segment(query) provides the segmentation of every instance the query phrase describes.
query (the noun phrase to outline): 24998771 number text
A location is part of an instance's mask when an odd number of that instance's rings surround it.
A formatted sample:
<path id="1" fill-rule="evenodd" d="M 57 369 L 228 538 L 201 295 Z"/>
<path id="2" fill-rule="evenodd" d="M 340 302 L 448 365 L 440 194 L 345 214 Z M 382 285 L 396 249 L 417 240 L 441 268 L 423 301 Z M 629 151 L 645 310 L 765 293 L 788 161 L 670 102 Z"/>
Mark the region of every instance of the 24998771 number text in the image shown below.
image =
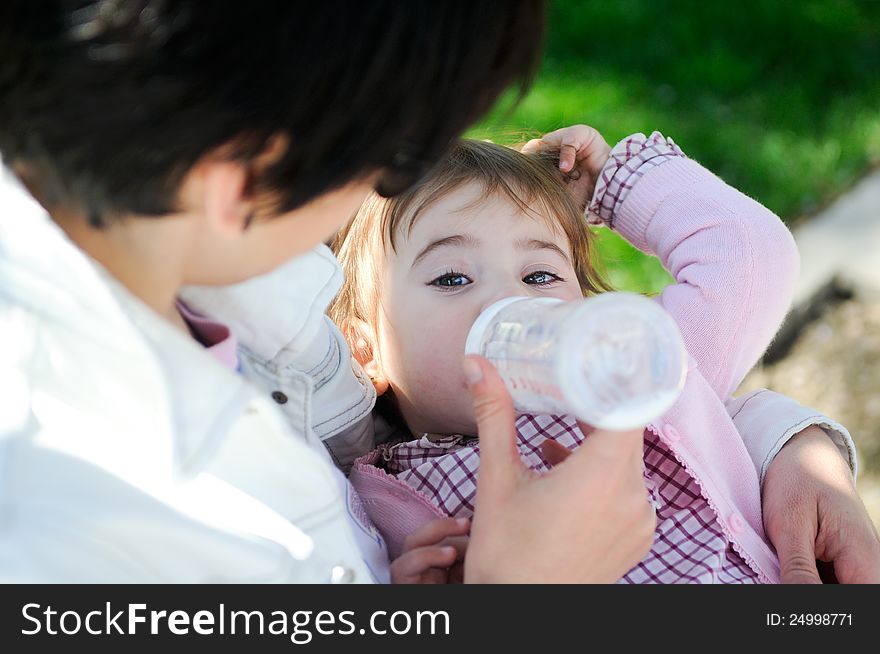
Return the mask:
<path id="1" fill-rule="evenodd" d="M 766 616 L 766 626 L 852 626 L 852 613 L 794 613 L 788 614 L 768 613 Z"/>

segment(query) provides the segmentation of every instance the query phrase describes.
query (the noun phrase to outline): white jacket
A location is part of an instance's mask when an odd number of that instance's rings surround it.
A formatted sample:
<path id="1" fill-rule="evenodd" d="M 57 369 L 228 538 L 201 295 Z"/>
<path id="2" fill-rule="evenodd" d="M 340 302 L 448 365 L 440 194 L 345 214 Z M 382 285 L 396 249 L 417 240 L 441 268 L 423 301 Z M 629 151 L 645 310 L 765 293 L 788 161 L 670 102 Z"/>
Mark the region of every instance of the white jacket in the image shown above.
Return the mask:
<path id="1" fill-rule="evenodd" d="M 220 365 L 195 342 L 154 314 L 77 249 L 31 199 L 10 188 L 9 179 L 0 184 L 0 413 L 0 581 L 59 582 L 311 582 L 388 580 L 387 555 L 380 549 L 375 561 L 364 561 L 350 514 L 349 486 L 309 427 L 312 381 L 306 374 L 288 370 L 283 377 L 292 399 L 283 416 L 267 393 Z"/>
<path id="2" fill-rule="evenodd" d="M 321 445 L 322 439 L 341 467 L 373 447 L 375 439 L 370 413 L 375 401 L 374 389 L 350 355 L 344 340 L 322 312 L 341 284 L 341 273 L 330 252 L 323 246 L 269 274 L 226 289 L 190 288 L 181 293 L 187 304 L 227 324 L 238 337 L 244 378 L 225 369 L 193 341 L 153 313 L 71 243 L 28 195 L 4 171 L 0 180 L 0 430 L 0 582 L 269 582 L 388 581 L 387 559 L 382 542 L 365 521 L 351 490 Z M 737 405 L 737 422 L 760 473 L 786 439 L 809 424 L 824 424 L 855 466 L 853 442 L 839 424 L 767 391 Z"/>

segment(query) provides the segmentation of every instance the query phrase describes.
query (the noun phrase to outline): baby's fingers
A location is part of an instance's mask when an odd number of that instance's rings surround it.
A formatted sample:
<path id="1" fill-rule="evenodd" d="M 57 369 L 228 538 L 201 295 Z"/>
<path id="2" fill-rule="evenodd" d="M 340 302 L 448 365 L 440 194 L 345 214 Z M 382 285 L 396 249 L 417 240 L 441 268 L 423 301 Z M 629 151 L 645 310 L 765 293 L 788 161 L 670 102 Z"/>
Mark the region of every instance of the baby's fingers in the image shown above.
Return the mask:
<path id="1" fill-rule="evenodd" d="M 542 151 L 545 147 L 549 147 L 549 144 L 547 144 L 540 138 L 536 138 L 529 141 L 522 146 L 521 151 L 526 154 L 536 154 Z"/>
<path id="2" fill-rule="evenodd" d="M 404 543 L 404 551 L 408 551 L 439 544 L 445 539 L 466 534 L 470 526 L 470 521 L 466 518 L 437 518 L 426 523 L 408 535 Z"/>
<path id="3" fill-rule="evenodd" d="M 564 173 L 570 172 L 574 168 L 577 158 L 579 147 L 570 143 L 564 143 L 560 146 L 559 163 L 559 169 Z M 578 179 L 580 175 L 577 172 L 577 176 L 573 179 Z"/>
<path id="4" fill-rule="evenodd" d="M 520 150 L 526 154 L 536 154 L 549 149 L 559 150 L 559 168 L 562 172 L 567 173 L 572 170 L 576 162 L 578 151 L 583 140 L 583 136 L 575 127 L 569 127 L 545 134 L 542 138 L 529 140 Z"/>
<path id="5" fill-rule="evenodd" d="M 458 553 L 455 547 L 449 546 L 429 546 L 407 551 L 392 563 L 391 569 L 392 575 L 392 582 L 396 584 L 443 583 L 447 574 L 439 572 L 449 568 L 457 559 Z M 440 574 L 430 574 L 436 569 Z"/>

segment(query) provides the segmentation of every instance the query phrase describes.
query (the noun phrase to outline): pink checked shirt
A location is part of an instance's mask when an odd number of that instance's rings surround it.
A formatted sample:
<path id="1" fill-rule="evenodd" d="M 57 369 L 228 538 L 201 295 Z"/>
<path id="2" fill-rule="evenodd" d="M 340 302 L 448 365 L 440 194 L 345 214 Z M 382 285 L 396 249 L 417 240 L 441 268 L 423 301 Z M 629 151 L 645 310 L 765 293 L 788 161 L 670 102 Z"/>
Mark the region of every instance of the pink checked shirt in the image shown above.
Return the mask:
<path id="1" fill-rule="evenodd" d="M 176 303 L 176 308 L 197 340 L 202 343 L 210 354 L 223 365 L 235 372 L 239 366 L 237 352 L 237 341 L 227 326 L 193 311 L 183 301 L 179 300 Z"/>
<path id="2" fill-rule="evenodd" d="M 681 397 L 663 417 L 645 430 L 645 481 L 658 518 L 654 544 L 648 556 L 620 580 L 629 583 L 749 583 L 778 581 L 778 561 L 763 532 L 758 475 L 723 403 L 764 351 L 788 309 L 800 261 L 791 235 L 775 215 L 687 158 L 672 141 L 655 132 L 649 139 L 639 133 L 617 144 L 601 174 L 588 212 L 642 250 L 657 256 L 677 280 L 656 299 L 678 322 L 692 361 Z M 392 558 L 399 553 L 406 535 L 429 519 L 443 515 L 464 516 L 472 515 L 480 453 L 477 441 L 456 436 L 433 441 L 424 439 L 383 446 L 355 463 L 350 478 L 374 522 L 386 538 Z M 568 417 L 522 416 L 517 421 L 520 454 L 535 471 L 547 470 L 538 445 L 549 437 L 573 449 L 584 440 L 574 421 Z"/>

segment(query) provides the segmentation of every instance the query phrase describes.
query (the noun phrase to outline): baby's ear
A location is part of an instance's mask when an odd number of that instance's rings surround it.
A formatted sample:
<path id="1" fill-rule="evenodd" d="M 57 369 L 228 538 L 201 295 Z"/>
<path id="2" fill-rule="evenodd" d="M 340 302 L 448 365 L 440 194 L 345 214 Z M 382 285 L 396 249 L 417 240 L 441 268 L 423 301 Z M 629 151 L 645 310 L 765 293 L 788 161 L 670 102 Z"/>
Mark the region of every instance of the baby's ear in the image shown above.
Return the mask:
<path id="1" fill-rule="evenodd" d="M 346 327 L 345 332 L 354 357 L 363 368 L 372 381 L 378 395 L 382 395 L 388 390 L 389 384 L 377 355 L 377 341 L 374 328 L 362 320 L 356 318 Z"/>

